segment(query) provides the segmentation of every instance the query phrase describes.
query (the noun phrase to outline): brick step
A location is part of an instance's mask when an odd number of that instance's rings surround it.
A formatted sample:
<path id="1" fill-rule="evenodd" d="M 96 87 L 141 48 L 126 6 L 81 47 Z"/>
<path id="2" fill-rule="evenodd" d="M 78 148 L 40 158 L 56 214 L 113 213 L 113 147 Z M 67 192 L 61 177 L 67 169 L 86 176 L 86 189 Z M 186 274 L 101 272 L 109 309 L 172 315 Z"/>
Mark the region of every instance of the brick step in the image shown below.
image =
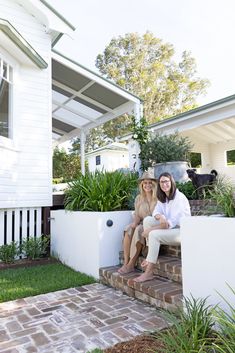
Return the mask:
<path id="1" fill-rule="evenodd" d="M 100 282 L 106 285 L 108 285 L 120 290 L 125 293 L 131 297 L 134 297 L 158 308 L 162 308 L 170 310 L 174 310 L 177 306 L 181 304 L 182 298 L 182 286 L 181 284 L 159 276 L 157 276 L 152 280 L 141 283 L 134 282 L 133 279 L 141 273 L 138 269 L 133 272 L 125 275 L 121 275 L 117 272 L 120 266 L 116 266 L 114 267 L 100 268 Z"/>
<path id="2" fill-rule="evenodd" d="M 157 264 L 154 267 L 154 274 L 168 279 L 179 283 L 183 283 L 182 282 L 181 259 L 177 257 L 161 255 L 158 258 Z M 136 268 L 141 271 L 142 271 L 141 264 L 144 259 L 144 257 L 140 256 L 138 260 Z M 121 264 L 123 264 L 123 252 L 122 250 L 119 254 L 120 265 Z"/>

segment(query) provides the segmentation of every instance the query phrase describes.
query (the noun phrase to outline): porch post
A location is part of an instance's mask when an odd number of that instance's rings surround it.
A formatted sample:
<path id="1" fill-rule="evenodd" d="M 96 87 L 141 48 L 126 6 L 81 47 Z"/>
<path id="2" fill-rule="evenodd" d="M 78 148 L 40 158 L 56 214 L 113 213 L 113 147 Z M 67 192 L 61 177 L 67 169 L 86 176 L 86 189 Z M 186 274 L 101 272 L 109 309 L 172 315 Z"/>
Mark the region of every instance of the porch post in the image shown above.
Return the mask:
<path id="1" fill-rule="evenodd" d="M 81 169 L 82 174 L 85 175 L 85 149 L 86 135 L 84 131 L 82 130 L 81 129 L 80 136 L 80 147 Z"/>
<path id="2" fill-rule="evenodd" d="M 140 148 L 139 143 L 135 140 L 131 139 L 129 143 L 129 166 L 130 170 L 138 172 L 140 175 L 140 170 L 141 162 L 139 158 Z M 136 122 L 139 122 L 140 120 L 143 116 L 143 105 L 139 103 L 136 103 L 134 107 L 134 114 Z"/>

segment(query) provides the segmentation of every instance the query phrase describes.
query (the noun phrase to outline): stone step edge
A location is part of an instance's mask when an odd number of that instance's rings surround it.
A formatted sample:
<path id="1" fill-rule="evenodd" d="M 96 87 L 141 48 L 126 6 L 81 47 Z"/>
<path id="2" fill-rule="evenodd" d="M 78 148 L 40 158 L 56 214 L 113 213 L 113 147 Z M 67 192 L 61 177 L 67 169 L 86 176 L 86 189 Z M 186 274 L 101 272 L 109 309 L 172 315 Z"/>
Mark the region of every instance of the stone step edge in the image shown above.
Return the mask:
<path id="1" fill-rule="evenodd" d="M 169 310 L 175 310 L 180 304 L 181 306 L 183 296 L 182 291 L 182 285 L 178 283 L 171 281 L 167 279 L 156 276 L 153 280 L 140 283 L 132 281 L 141 272 L 137 270 L 131 273 L 124 275 L 120 275 L 117 271 L 120 266 L 113 266 L 115 267 L 100 268 L 100 279 L 101 283 L 108 285 L 112 287 L 120 290 L 125 293 L 131 297 L 134 297 L 158 308 L 161 308 Z"/>
<path id="2" fill-rule="evenodd" d="M 181 259 L 173 257 L 166 256 L 164 255 L 160 255 L 158 259 L 157 263 L 154 267 L 154 274 L 162 277 L 167 278 L 175 282 L 182 283 L 182 272 Z M 142 271 L 141 263 L 145 258 L 142 256 L 140 256 L 137 262 L 136 267 L 138 270 Z M 123 262 L 123 258 L 121 253 L 120 256 L 120 263 L 122 266 Z"/>

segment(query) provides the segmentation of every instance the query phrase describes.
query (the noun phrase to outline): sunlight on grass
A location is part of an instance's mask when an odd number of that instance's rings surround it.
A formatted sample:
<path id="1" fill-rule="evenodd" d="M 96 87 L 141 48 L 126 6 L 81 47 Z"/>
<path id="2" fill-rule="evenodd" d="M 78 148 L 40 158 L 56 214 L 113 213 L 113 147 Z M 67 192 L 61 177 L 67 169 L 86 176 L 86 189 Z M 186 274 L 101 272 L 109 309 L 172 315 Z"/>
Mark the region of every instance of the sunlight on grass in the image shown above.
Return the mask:
<path id="1" fill-rule="evenodd" d="M 0 302 L 3 302 L 16 299 L 55 291 L 65 289 L 72 287 L 77 287 L 82 285 L 94 283 L 95 279 L 92 277 L 75 271 L 60 263 L 51 264 L 38 266 L 3 270 L 0 271 Z"/>

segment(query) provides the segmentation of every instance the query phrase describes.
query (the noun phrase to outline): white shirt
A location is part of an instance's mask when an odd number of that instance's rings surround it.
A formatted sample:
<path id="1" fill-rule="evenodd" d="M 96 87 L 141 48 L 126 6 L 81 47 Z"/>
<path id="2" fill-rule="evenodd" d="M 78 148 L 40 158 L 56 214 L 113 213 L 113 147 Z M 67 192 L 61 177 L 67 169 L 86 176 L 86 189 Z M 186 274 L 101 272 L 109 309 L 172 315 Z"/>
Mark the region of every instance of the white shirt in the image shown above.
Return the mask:
<path id="1" fill-rule="evenodd" d="M 156 205 L 152 214 L 153 218 L 154 217 L 158 214 L 163 215 L 165 216 L 168 222 L 169 226 L 169 228 L 175 228 L 176 226 L 180 227 L 180 219 L 183 217 L 192 215 L 191 214 L 189 202 L 185 195 L 177 189 L 173 200 L 168 200 L 166 197 L 166 201 L 167 202 L 163 203 L 159 200 Z"/>

